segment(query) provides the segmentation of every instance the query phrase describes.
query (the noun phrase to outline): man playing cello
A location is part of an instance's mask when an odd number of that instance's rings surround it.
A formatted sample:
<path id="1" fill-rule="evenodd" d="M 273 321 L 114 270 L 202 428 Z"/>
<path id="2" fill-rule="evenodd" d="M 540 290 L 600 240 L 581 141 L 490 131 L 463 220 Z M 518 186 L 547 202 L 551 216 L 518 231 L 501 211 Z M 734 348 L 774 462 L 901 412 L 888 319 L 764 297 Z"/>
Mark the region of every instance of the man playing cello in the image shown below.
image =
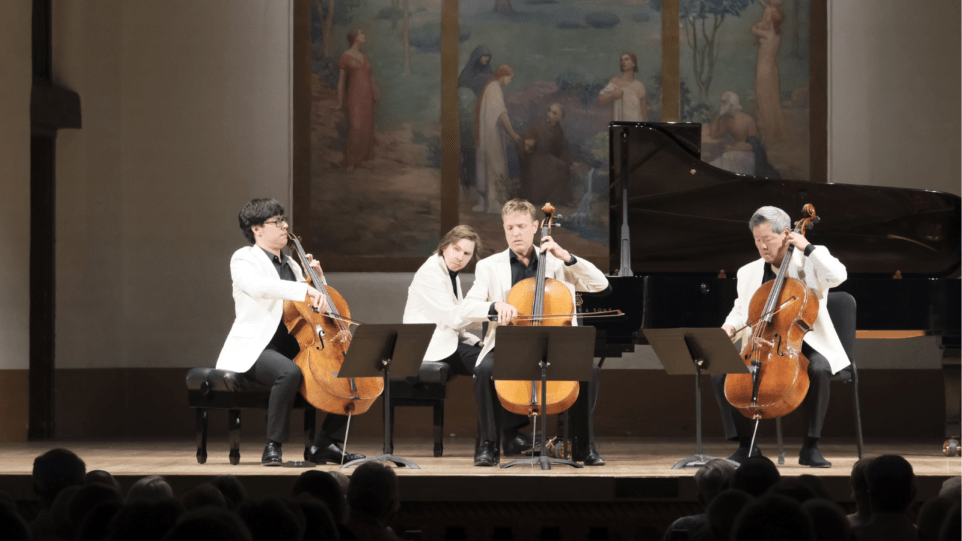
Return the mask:
<path id="1" fill-rule="evenodd" d="M 281 446 L 288 438 L 287 426 L 294 400 L 302 382 L 302 371 L 292 360 L 299 352 L 299 344 L 288 332 L 282 320 L 284 300 L 308 302 L 322 312 L 327 310 L 325 295 L 305 282 L 300 268 L 292 258 L 280 252 L 288 244 L 287 225 L 282 205 L 272 199 L 253 199 L 244 206 L 238 216 L 240 227 L 251 246 L 241 248 L 233 254 L 230 265 L 235 305 L 235 320 L 217 361 L 216 368 L 242 373 L 247 379 L 271 388 L 268 408 L 267 443 L 261 460 L 264 466 L 279 466 L 282 462 Z M 343 440 L 346 430 L 347 416 L 328 414 L 310 449 L 305 454 L 305 459 L 316 463 L 341 462 Z M 319 262 L 309 257 L 311 266 L 323 277 Z M 364 457 L 359 454 L 348 454 L 343 457 L 345 462 Z"/>
<path id="2" fill-rule="evenodd" d="M 498 325 L 508 324 L 518 316 L 518 310 L 505 301 L 511 288 L 522 279 L 537 276 L 538 256 L 541 252 L 547 252 L 545 276 L 564 282 L 578 291 L 596 292 L 604 290 L 609 286 L 606 276 L 590 262 L 577 258 L 561 247 L 549 237 L 542 239 L 540 248 L 536 250 L 533 243 L 539 224 L 537 209 L 528 201 L 517 199 L 506 202 L 502 210 L 503 227 L 510 248 L 477 262 L 474 285 L 461 304 L 458 314 L 459 319 L 479 322 L 488 321 L 489 316 L 498 316 L 489 326 L 476 371 L 479 405 L 484 405 L 480 415 L 480 443 L 475 455 L 475 466 L 493 466 L 499 463 L 497 414 L 500 404 L 491 378 L 494 360 L 495 335 Z M 573 458 L 587 465 L 603 465 L 604 461 L 595 450 L 591 425 L 591 414 L 597 390 L 598 369 L 596 367 L 591 385 L 582 382 L 578 400 L 573 407 Z M 505 437 L 503 447 L 506 455 L 519 451 L 521 446 L 514 442 L 522 440 L 519 431 L 527 422 L 524 416 L 505 412 L 502 430 Z"/>
<path id="3" fill-rule="evenodd" d="M 799 464 L 814 467 L 830 467 L 831 463 L 824 459 L 817 446 L 827 409 L 829 398 L 829 384 L 831 375 L 851 364 L 838 337 L 826 307 L 829 290 L 845 281 L 847 275 L 845 266 L 829 253 L 828 247 L 811 245 L 805 236 L 792 232 L 789 214 L 775 207 L 767 206 L 756 210 L 748 223 L 761 258 L 740 268 L 737 273 L 737 299 L 722 328 L 733 338 L 736 331 L 748 323 L 749 304 L 756 291 L 765 283 L 775 278 L 790 246 L 795 246 L 787 276 L 801 280 L 819 299 L 819 310 L 812 330 L 804 335 L 802 353 L 810 362 L 808 369 L 810 387 L 802 404 L 808 417 L 808 432 L 799 456 Z M 738 463 L 748 457 L 752 434 L 749 420 L 729 404 L 725 396 L 725 375 L 713 375 L 712 380 L 727 439 L 739 442 L 739 449 L 729 458 Z M 760 454 L 756 447 L 751 449 L 751 457 Z"/>

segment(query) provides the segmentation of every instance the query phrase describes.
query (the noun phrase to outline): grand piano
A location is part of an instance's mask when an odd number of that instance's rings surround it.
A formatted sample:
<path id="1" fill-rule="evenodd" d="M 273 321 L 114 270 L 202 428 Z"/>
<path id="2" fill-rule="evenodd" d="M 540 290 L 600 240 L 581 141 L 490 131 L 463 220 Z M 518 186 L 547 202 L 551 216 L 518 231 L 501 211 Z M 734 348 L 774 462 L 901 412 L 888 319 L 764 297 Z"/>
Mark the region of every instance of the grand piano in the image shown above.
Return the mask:
<path id="1" fill-rule="evenodd" d="M 847 266 L 848 278 L 837 290 L 850 292 L 857 300 L 857 326 L 860 335 L 877 338 L 934 335 L 940 340 L 946 384 L 946 438 L 960 438 L 959 398 L 960 290 L 960 197 L 935 191 L 761 178 L 730 173 L 701 161 L 701 124 L 685 123 L 610 123 L 610 290 L 599 294 L 580 294 L 583 313 L 619 307 L 628 317 L 616 319 L 595 318 L 583 320 L 597 328 L 596 357 L 616 357 L 646 343 L 641 329 L 720 326 L 736 299 L 736 269 L 758 257 L 746 221 L 758 207 L 769 204 L 784 209 L 795 221 L 805 203 L 812 203 L 821 219 L 811 234 L 814 243 L 826 245 Z"/>

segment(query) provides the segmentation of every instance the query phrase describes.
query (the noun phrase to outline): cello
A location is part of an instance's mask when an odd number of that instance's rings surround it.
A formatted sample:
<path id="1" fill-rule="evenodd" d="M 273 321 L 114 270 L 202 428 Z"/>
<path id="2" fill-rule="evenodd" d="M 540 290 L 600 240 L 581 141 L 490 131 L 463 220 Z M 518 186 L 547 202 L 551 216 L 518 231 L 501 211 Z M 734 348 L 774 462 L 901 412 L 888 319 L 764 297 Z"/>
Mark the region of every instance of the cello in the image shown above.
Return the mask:
<path id="1" fill-rule="evenodd" d="M 546 277 L 546 252 L 539 252 L 537 277 L 522 280 L 513 286 L 509 292 L 506 301 L 518 310 L 518 316 L 511 324 L 518 325 L 549 326 L 571 326 L 575 308 L 570 289 L 563 282 Z M 541 381 L 519 381 L 495 380 L 495 387 L 500 401 L 506 410 L 522 415 L 554 414 L 565 411 L 574 404 L 579 392 L 579 381 L 547 381 L 545 404 L 540 404 Z M 541 231 L 541 239 L 549 237 L 555 208 L 548 202 L 542 209 L 545 215 Z"/>
<path id="2" fill-rule="evenodd" d="M 352 339 L 350 324 L 356 322 L 350 319 L 349 307 L 343 297 L 334 289 L 324 284 L 310 265 L 300 240 L 291 233 L 287 233 L 295 249 L 311 284 L 326 297 L 328 312 L 320 313 L 306 301 L 285 301 L 283 308 L 283 321 L 290 334 L 295 337 L 300 347 L 300 352 L 293 360 L 301 369 L 303 377 L 301 393 L 311 405 L 326 412 L 351 416 L 366 412 L 383 390 L 383 379 L 379 377 L 351 378 L 337 378 L 338 373 Z"/>
<path id="3" fill-rule="evenodd" d="M 750 371 L 746 374 L 728 374 L 725 384 L 725 396 L 729 403 L 745 416 L 754 420 L 756 433 L 759 420 L 784 416 L 798 407 L 807 395 L 809 384 L 808 371 L 809 361 L 801 352 L 803 337 L 814 325 L 820 304 L 814 293 L 801 280 L 787 276 L 795 246 L 790 244 L 782 261 L 776 278 L 765 283 L 757 290 L 750 301 L 748 321 L 752 329 L 751 338 L 740 354 Z M 807 204 L 802 209 L 807 216 L 795 223 L 794 233 L 804 235 L 818 220 L 813 205 Z M 753 449 L 755 433 L 751 444 Z"/>

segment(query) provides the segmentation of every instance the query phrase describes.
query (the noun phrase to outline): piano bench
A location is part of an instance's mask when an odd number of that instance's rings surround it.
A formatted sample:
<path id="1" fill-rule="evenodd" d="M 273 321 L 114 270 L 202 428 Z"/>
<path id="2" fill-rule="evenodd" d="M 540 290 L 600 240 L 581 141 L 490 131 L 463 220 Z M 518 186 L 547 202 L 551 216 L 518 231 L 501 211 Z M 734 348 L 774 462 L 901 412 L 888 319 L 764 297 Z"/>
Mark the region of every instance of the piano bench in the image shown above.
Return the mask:
<path id="1" fill-rule="evenodd" d="M 389 452 L 393 452 L 394 444 L 393 438 L 394 430 L 395 408 L 412 406 L 433 407 L 434 448 L 433 453 L 436 458 L 443 455 L 444 401 L 446 397 L 446 384 L 456 376 L 446 363 L 436 362 L 423 362 L 417 377 L 390 381 L 390 401 L 388 425 L 388 446 Z"/>
<path id="2" fill-rule="evenodd" d="M 267 410 L 270 393 L 269 387 L 260 386 L 240 373 L 212 368 L 193 368 L 188 371 L 186 378 L 188 393 L 188 407 L 195 408 L 197 450 L 196 454 L 197 462 L 201 464 L 207 463 L 208 409 L 224 409 L 228 411 L 228 436 L 230 444 L 229 460 L 232 465 L 237 465 L 240 461 L 240 440 L 241 410 L 248 409 Z M 315 408 L 304 399 L 299 393 L 295 399 L 294 408 L 304 410 L 304 427 L 306 442 L 306 448 L 310 446 L 314 436 L 316 413 Z"/>

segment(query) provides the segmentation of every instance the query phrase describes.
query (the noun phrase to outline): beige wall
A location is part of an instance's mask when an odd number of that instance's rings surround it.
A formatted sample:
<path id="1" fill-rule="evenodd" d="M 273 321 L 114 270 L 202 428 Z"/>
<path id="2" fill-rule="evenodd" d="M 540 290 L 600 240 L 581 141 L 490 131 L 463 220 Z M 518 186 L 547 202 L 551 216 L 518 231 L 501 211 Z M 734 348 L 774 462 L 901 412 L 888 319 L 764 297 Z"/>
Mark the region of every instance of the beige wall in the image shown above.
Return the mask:
<path id="1" fill-rule="evenodd" d="M 923 3 L 907 0 L 866 3 L 847 0 L 830 0 L 829 119 L 830 144 L 829 179 L 833 182 L 928 189 L 960 194 L 960 148 L 962 144 L 960 133 L 960 62 L 962 58 L 959 35 L 961 8 L 958 0 L 941 0 Z"/>
<path id="2" fill-rule="evenodd" d="M 193 366 L 213 363 L 233 316 L 227 260 L 245 242 L 236 224 L 237 211 L 249 198 L 270 195 L 290 209 L 290 7 L 286 1 L 266 0 L 251 2 L 182 0 L 158 3 L 107 1 L 57 3 L 55 27 L 55 80 L 82 95 L 84 129 L 60 134 L 58 145 L 58 243 L 57 368 Z"/>
<path id="3" fill-rule="evenodd" d="M 29 281 L 30 127 L 29 111 L 31 80 L 31 2 L 27 0 L 9 0 L 0 3 L 0 74 L 0 140 L 0 214 L 3 218 L 5 234 L 0 235 L 0 299 L 0 370 L 24 370 L 28 368 L 29 320 Z"/>

